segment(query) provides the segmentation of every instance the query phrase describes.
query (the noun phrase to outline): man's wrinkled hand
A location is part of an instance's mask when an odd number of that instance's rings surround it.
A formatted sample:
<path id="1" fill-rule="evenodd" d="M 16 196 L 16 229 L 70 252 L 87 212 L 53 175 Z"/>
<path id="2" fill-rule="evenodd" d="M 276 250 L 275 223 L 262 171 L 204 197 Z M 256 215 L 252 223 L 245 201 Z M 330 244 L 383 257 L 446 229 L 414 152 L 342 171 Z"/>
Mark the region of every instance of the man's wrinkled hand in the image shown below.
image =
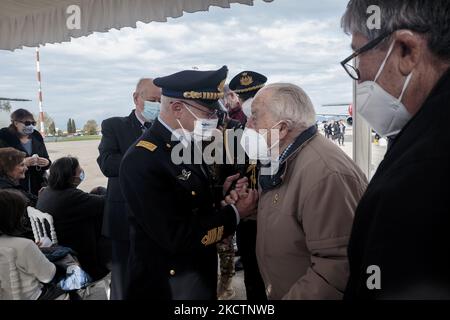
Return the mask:
<path id="1" fill-rule="evenodd" d="M 238 180 L 235 187 L 235 190 L 239 193 L 245 192 L 248 186 L 248 178 L 246 177 L 239 179 L 240 175 L 241 174 L 235 174 L 235 175 L 228 177 L 225 181 L 223 187 L 223 195 L 225 196 L 227 192 L 232 185 L 234 181 Z"/>
<path id="2" fill-rule="evenodd" d="M 222 206 L 231 205 L 235 205 L 240 217 L 243 218 L 256 214 L 257 212 L 258 199 L 259 199 L 258 191 L 253 189 L 249 189 L 246 193 L 242 193 L 238 194 L 236 190 L 231 191 L 230 195 L 226 197 L 224 201 L 222 201 Z"/>
<path id="3" fill-rule="evenodd" d="M 238 199 L 235 205 L 241 218 L 245 218 L 255 214 L 257 213 L 258 202 L 259 196 L 258 191 L 254 189 L 250 189 L 247 193 L 245 193 L 238 195 Z M 237 194 L 236 190 L 231 192 Z"/>

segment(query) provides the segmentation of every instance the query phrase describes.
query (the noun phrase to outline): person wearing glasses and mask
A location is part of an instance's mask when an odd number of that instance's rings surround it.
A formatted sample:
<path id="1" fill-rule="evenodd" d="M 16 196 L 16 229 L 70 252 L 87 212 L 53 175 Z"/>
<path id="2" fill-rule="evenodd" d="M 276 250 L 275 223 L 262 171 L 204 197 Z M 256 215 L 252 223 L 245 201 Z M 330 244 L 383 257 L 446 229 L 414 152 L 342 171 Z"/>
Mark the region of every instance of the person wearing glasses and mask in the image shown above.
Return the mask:
<path id="1" fill-rule="evenodd" d="M 120 173 L 120 184 L 130 209 L 130 231 L 131 243 L 128 270 L 126 299 L 187 300 L 217 300 L 217 255 L 216 244 L 233 233 L 241 218 L 253 213 L 256 207 L 257 193 L 253 191 L 245 192 L 245 200 L 238 205 L 227 205 L 221 208 L 216 205 L 213 192 L 212 179 L 201 153 L 197 152 L 204 139 L 213 135 L 218 125 L 217 111 L 220 107 L 218 101 L 222 96 L 228 70 L 226 66 L 216 71 L 204 71 L 186 70 L 168 76 L 155 79 L 153 83 L 162 88 L 161 111 L 151 128 L 129 149 L 122 162 Z M 233 181 L 229 180 L 223 188 L 228 188 Z M 245 179 L 238 182 L 245 184 Z"/>
<path id="2" fill-rule="evenodd" d="M 101 236 L 101 232 L 105 200 L 105 195 L 98 195 L 98 188 L 94 188 L 89 194 L 77 188 L 87 178 L 84 171 L 75 157 L 63 157 L 55 161 L 49 169 L 48 187 L 44 188 L 40 194 L 36 207 L 40 211 L 50 214 L 53 218 L 59 245 L 69 247 L 75 251 L 82 267 L 94 280 L 101 279 L 110 272 L 106 266 L 111 256 L 111 249 L 107 240 Z"/>
<path id="3" fill-rule="evenodd" d="M 32 114 L 28 111 L 24 109 L 18 109 L 11 114 L 11 123 L 9 127 L 0 129 L 0 147 L 12 147 L 26 153 L 24 162 L 28 169 L 25 174 L 25 178 L 20 180 L 22 187 L 33 195 L 38 196 L 40 189 L 46 185 L 45 172 L 50 167 L 51 163 L 43 138 L 39 132 L 35 129 L 36 123 Z"/>
<path id="4" fill-rule="evenodd" d="M 357 208 L 349 248 L 350 276 L 345 295 L 346 299 L 450 299 L 450 243 L 448 236 L 450 221 L 448 198 L 450 193 L 450 136 L 447 131 L 450 117 L 450 2 L 446 0 L 376 0 L 351 0 L 341 21 L 345 32 L 352 35 L 352 47 L 356 52 L 342 62 L 348 73 L 357 83 L 356 111 L 361 114 L 380 136 L 395 137 Z M 367 7 L 377 4 L 381 9 L 381 29 L 367 29 Z M 357 67 L 351 67 L 353 58 L 357 58 Z"/>
<path id="5" fill-rule="evenodd" d="M 107 119 L 102 122 L 102 138 L 99 147 L 99 155 L 97 162 L 103 174 L 108 178 L 108 182 L 103 229 L 103 234 L 112 240 L 111 300 L 122 300 L 127 270 L 129 248 L 129 241 L 128 222 L 126 210 L 126 203 L 119 186 L 119 169 L 122 158 L 128 149 L 151 125 L 159 114 L 161 94 L 161 89 L 153 84 L 153 80 L 144 78 L 138 81 L 133 97 L 135 108 L 128 117 L 115 117 Z"/>

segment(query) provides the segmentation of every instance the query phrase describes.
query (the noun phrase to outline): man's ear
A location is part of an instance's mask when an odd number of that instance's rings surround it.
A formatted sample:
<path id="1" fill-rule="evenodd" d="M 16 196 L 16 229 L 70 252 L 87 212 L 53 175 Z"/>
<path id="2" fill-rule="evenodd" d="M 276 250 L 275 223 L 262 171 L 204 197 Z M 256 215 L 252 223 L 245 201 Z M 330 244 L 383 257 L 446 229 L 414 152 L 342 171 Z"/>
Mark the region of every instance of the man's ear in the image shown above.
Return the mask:
<path id="1" fill-rule="evenodd" d="M 133 94 L 133 100 L 135 105 L 139 104 L 138 103 L 137 98 L 138 100 L 138 94 L 139 93 L 135 92 Z"/>
<path id="2" fill-rule="evenodd" d="M 423 54 L 424 46 L 426 43 L 423 39 L 409 31 L 400 31 L 396 36 L 396 40 L 400 47 L 401 57 L 400 55 L 398 67 L 403 76 L 408 76 L 417 66 Z"/>
<path id="3" fill-rule="evenodd" d="M 172 112 L 178 120 L 181 116 L 181 113 L 183 108 L 183 104 L 181 102 L 177 101 L 174 102 L 170 104 L 170 108 Z"/>
<path id="4" fill-rule="evenodd" d="M 287 123 L 283 122 L 281 122 L 281 125 L 279 133 L 279 137 L 280 139 L 284 139 L 288 134 L 289 130 L 289 127 Z"/>

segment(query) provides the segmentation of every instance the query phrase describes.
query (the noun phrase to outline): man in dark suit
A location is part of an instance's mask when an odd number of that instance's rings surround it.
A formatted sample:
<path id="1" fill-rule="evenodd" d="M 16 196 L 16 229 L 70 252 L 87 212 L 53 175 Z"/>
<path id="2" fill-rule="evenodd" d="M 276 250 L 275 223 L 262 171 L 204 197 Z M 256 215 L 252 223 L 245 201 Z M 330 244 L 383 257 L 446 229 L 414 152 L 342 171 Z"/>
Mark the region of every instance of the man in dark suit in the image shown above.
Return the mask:
<path id="1" fill-rule="evenodd" d="M 109 178 L 108 183 L 103 226 L 103 234 L 112 239 L 112 277 L 111 300 L 121 300 L 123 297 L 123 293 L 128 260 L 129 244 L 128 218 L 126 212 L 126 203 L 121 192 L 119 182 L 119 170 L 120 164 L 124 155 L 128 149 L 143 133 L 151 124 L 156 117 L 158 112 L 161 94 L 161 90 L 153 84 L 152 79 L 141 79 L 137 85 L 136 90 L 133 94 L 135 109 L 126 117 L 115 117 L 103 121 L 102 126 L 102 139 L 99 146 L 99 156 L 97 161 L 101 170 L 105 176 Z"/>
<path id="2" fill-rule="evenodd" d="M 342 21 L 344 29 L 352 35 L 352 47 L 356 52 L 341 62 L 350 76 L 358 82 L 356 109 L 379 135 L 390 138 L 392 142 L 356 210 L 348 251 L 350 275 L 345 294 L 345 299 L 401 299 L 412 300 L 435 299 L 450 299 L 450 243 L 449 239 L 450 221 L 449 199 L 450 157 L 450 136 L 447 131 L 450 118 L 450 0 L 379 0 L 375 2 L 381 8 L 381 28 L 369 30 L 366 26 L 367 17 L 366 8 L 374 3 L 372 0 L 351 0 Z M 358 69 L 352 68 L 351 60 L 358 57 Z"/>
<path id="3" fill-rule="evenodd" d="M 129 278 L 126 295 L 126 299 L 189 300 L 213 300 L 217 298 L 217 255 L 216 244 L 228 235 L 233 234 L 240 219 L 253 213 L 256 209 L 257 191 L 251 190 L 245 194 L 243 199 L 219 209 L 215 204 L 211 177 L 202 157 L 198 163 L 176 158 L 179 154 L 199 150 L 203 140 L 195 138 L 199 133 L 206 136 L 217 128 L 218 119 L 216 111 L 219 107 L 218 99 L 222 97 L 227 71 L 226 66 L 216 71 L 197 71 L 189 70 L 153 80 L 162 90 L 161 113 L 151 128 L 129 149 L 122 162 L 120 173 L 120 184 L 125 198 L 130 208 L 130 237 Z"/>

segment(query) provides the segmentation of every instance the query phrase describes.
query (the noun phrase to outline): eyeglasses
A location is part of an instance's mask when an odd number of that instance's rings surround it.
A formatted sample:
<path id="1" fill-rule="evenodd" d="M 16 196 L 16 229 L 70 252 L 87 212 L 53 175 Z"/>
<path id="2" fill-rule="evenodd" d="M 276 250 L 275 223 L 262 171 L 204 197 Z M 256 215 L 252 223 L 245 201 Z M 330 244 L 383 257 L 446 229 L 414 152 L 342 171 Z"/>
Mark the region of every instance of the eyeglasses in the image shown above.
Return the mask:
<path id="1" fill-rule="evenodd" d="M 36 121 L 22 121 L 16 120 L 16 121 L 25 125 L 25 126 L 29 126 L 31 125 L 36 126 Z"/>
<path id="2" fill-rule="evenodd" d="M 218 114 L 217 110 L 216 110 L 209 112 L 202 109 L 198 107 L 184 101 L 180 101 L 183 103 L 188 105 L 193 108 L 198 110 L 207 115 L 207 119 L 210 119 L 218 117 Z"/>
<path id="3" fill-rule="evenodd" d="M 349 62 L 361 54 L 370 50 L 374 48 L 379 44 L 387 37 L 393 33 L 394 31 L 390 32 L 386 32 L 381 35 L 354 52 L 354 53 L 345 59 L 340 63 L 351 78 L 355 80 L 359 80 L 360 78 L 360 73 L 359 69 L 355 67 L 351 64 Z"/>

